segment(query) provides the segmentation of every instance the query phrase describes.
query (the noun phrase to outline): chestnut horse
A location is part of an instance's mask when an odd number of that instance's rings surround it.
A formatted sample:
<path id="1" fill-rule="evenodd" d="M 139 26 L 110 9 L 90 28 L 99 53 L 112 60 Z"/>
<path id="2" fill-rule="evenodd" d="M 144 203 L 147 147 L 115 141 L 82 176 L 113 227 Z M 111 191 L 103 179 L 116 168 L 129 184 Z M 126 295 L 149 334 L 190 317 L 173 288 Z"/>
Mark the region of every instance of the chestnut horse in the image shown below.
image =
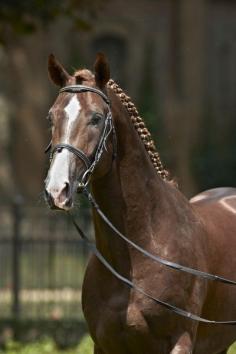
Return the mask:
<path id="1" fill-rule="evenodd" d="M 162 165 L 150 135 L 132 102 L 110 78 L 109 65 L 104 55 L 98 54 L 94 67 L 95 74 L 85 69 L 77 71 L 71 76 L 51 54 L 48 64 L 49 74 L 53 82 L 62 88 L 49 113 L 52 129 L 52 160 L 45 183 L 45 194 L 50 207 L 68 211 L 73 207 L 75 195 L 78 187 L 90 183 L 92 193 L 101 209 L 116 228 L 130 240 L 149 252 L 170 261 L 189 267 L 236 280 L 236 188 L 218 188 L 201 193 L 189 202 L 170 180 Z M 191 353 L 202 354 L 225 353 L 227 348 L 236 338 L 235 326 L 206 324 L 179 316 L 153 301 L 142 293 L 132 289 L 115 277 L 96 257 L 92 256 L 87 267 L 83 287 L 82 303 L 86 321 L 95 344 L 94 354 L 184 354 Z M 207 280 L 191 274 L 178 272 L 152 260 L 118 237 L 114 231 L 94 211 L 93 216 L 97 249 L 114 269 L 153 297 L 199 316 L 217 321 L 236 319 L 236 287 Z M 101 147 L 101 136 L 104 142 Z"/>

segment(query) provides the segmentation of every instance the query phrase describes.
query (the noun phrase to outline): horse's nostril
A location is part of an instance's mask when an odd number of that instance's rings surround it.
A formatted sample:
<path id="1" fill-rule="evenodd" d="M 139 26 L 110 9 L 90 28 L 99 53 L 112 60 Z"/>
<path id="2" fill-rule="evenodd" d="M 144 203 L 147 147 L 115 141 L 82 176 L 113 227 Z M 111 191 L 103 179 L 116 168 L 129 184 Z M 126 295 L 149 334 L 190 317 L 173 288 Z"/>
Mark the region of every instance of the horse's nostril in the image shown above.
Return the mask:
<path id="1" fill-rule="evenodd" d="M 70 194 L 70 186 L 68 182 L 66 182 L 65 181 L 64 186 L 61 192 L 61 195 L 65 197 L 66 198 L 68 198 Z"/>
<path id="2" fill-rule="evenodd" d="M 60 184 L 60 186 L 56 185 L 57 186 L 52 186 L 50 185 L 45 188 L 45 198 L 50 208 L 55 209 L 53 208 L 61 209 L 70 208 L 74 202 L 72 202 L 71 187 L 68 181 L 65 182 Z"/>
<path id="3" fill-rule="evenodd" d="M 70 188 L 69 183 L 67 182 L 65 182 L 65 187 L 64 188 L 67 196 L 69 194 Z"/>
<path id="4" fill-rule="evenodd" d="M 71 207 L 72 203 L 72 199 L 68 198 L 65 202 L 65 206 L 67 207 Z"/>

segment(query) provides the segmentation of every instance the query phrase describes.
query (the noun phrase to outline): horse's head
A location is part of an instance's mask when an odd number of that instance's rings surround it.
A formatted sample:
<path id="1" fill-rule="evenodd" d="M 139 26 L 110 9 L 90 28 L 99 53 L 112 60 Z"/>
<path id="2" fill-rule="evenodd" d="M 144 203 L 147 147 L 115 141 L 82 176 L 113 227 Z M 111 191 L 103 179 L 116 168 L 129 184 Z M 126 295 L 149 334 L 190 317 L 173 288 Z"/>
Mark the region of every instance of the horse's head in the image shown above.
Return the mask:
<path id="1" fill-rule="evenodd" d="M 111 139 L 107 142 L 108 137 L 114 128 L 111 117 L 109 102 L 104 91 L 106 84 L 109 79 L 109 66 L 106 59 L 103 54 L 98 54 L 94 65 L 95 75 L 89 71 L 84 69 L 76 72 L 73 76 L 69 75 L 60 63 L 56 60 L 54 56 L 50 55 L 48 63 L 49 75 L 53 82 L 61 88 L 58 96 L 55 102 L 49 111 L 48 118 L 52 127 L 51 158 L 51 163 L 45 183 L 45 192 L 46 198 L 50 207 L 68 210 L 73 206 L 73 197 L 79 185 L 83 185 L 87 183 L 91 174 L 96 175 L 100 164 L 107 165 L 111 162 L 111 154 L 105 154 L 109 157 L 106 160 L 103 153 L 108 143 L 108 149 L 111 150 L 110 145 Z M 103 166 L 103 171 L 107 169 Z"/>

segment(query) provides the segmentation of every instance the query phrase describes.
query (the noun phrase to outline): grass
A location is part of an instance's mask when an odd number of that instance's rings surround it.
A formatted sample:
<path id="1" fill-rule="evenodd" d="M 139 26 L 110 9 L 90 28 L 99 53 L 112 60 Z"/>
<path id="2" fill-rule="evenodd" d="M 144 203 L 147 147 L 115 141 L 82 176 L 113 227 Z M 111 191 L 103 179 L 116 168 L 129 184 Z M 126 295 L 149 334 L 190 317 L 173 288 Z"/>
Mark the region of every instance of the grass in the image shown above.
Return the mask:
<path id="1" fill-rule="evenodd" d="M 236 341 L 229 349 L 227 353 L 228 354 L 236 354 Z"/>
<path id="2" fill-rule="evenodd" d="M 6 347 L 2 351 L 0 348 L 0 354 L 93 354 L 93 344 L 92 340 L 89 335 L 85 335 L 82 339 L 79 345 L 73 348 L 61 350 L 57 347 L 54 341 L 50 338 L 44 338 L 35 342 L 24 344 L 14 341 L 10 340 L 6 343 Z M 227 354 L 236 354 L 236 341 L 228 350 Z"/>
<path id="3" fill-rule="evenodd" d="M 57 347 L 54 341 L 50 338 L 44 338 L 35 342 L 24 344 L 11 340 L 6 343 L 6 347 L 2 351 L 0 348 L 0 354 L 93 354 L 93 342 L 89 335 L 85 335 L 82 339 L 79 345 L 73 348 L 66 349 L 62 350 Z M 227 354 L 236 354 L 236 341 L 228 350 Z"/>
<path id="4" fill-rule="evenodd" d="M 80 343 L 77 347 L 64 350 L 60 350 L 56 345 L 54 341 L 50 338 L 45 338 L 35 342 L 24 344 L 10 340 L 6 343 L 6 347 L 2 351 L 0 348 L 0 354 L 93 354 L 93 343 L 89 335 L 85 335 L 82 339 Z"/>

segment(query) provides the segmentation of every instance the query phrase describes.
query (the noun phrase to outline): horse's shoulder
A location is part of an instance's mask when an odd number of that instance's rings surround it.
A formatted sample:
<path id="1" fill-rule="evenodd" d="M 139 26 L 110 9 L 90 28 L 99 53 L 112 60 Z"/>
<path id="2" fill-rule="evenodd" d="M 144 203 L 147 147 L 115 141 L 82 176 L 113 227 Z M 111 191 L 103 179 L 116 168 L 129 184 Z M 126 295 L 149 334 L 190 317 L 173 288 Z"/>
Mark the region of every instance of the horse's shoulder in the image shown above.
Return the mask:
<path id="1" fill-rule="evenodd" d="M 234 210 L 236 213 L 236 188 L 226 187 L 220 187 L 222 188 L 218 188 L 207 190 L 197 195 L 190 199 L 190 203 L 194 205 L 200 205 L 212 204 L 212 203 L 216 204 L 220 204 L 228 209 Z"/>

